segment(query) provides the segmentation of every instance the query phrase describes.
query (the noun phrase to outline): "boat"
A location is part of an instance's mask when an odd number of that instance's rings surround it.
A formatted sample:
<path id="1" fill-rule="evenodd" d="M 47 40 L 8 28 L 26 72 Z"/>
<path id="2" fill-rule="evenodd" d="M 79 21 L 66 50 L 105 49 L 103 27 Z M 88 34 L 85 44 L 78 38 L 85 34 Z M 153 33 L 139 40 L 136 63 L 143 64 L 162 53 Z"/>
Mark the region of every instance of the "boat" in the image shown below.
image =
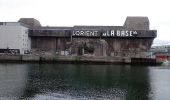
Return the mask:
<path id="1" fill-rule="evenodd" d="M 162 64 L 162 66 L 170 66 L 170 61 L 169 61 L 166 59 Z"/>

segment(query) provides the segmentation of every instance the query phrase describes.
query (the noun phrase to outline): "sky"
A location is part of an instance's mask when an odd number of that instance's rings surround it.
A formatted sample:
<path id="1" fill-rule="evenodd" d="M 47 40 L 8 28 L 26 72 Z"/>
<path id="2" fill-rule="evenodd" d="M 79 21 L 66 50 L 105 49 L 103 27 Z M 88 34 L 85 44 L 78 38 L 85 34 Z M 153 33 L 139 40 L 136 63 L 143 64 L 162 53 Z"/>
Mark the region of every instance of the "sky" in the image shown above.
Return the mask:
<path id="1" fill-rule="evenodd" d="M 170 41 L 170 1 L 168 0 L 0 0 L 0 21 L 3 22 L 8 22 L 12 21 L 13 22 L 17 21 L 21 18 L 34 18 L 40 21 L 40 23 L 44 26 L 64 26 L 85 25 L 101 25 L 118 26 L 122 26 L 127 16 L 146 16 L 149 18 L 150 22 L 150 29 L 157 30 L 157 36 L 156 40 L 165 41 Z"/>

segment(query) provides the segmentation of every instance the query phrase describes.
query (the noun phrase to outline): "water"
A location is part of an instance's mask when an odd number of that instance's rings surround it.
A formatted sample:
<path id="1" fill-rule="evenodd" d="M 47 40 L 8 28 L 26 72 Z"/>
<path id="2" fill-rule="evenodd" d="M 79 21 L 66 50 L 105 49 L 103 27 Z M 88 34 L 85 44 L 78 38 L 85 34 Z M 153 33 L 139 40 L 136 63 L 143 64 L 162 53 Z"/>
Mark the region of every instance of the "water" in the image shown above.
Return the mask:
<path id="1" fill-rule="evenodd" d="M 67 65 L 61 64 L 27 64 L 0 64 L 0 100 L 60 100 L 111 100 L 170 100 L 169 91 L 170 93 L 170 67 L 164 67 L 158 66 L 154 67 L 148 66 L 112 65 L 81 65 L 65 64 Z"/>

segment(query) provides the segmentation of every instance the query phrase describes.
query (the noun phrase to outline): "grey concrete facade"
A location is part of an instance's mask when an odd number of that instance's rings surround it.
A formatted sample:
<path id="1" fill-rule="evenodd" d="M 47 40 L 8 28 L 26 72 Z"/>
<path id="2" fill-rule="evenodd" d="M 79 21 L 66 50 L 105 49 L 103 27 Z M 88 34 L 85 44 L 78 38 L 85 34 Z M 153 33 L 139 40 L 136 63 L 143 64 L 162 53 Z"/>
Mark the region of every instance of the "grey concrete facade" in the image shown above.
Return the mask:
<path id="1" fill-rule="evenodd" d="M 53 53 L 58 52 L 69 52 L 66 54 L 73 55 L 81 55 L 88 54 L 96 56 L 110 56 L 125 55 L 122 53 L 127 52 L 147 52 L 150 48 L 152 44 L 154 39 L 157 35 L 157 31 L 155 30 L 150 30 L 149 27 L 149 19 L 146 17 L 127 17 L 125 22 L 123 26 L 85 26 L 63 27 L 45 27 L 40 25 L 40 23 L 36 20 L 30 19 L 25 18 L 19 21 L 25 24 L 30 25 L 29 34 L 31 38 L 31 45 L 32 49 L 41 50 L 45 52 L 52 51 Z M 31 24 L 29 22 L 28 24 L 29 20 L 30 20 Z"/>
<path id="2" fill-rule="evenodd" d="M 157 31 L 155 30 L 150 30 L 149 27 L 149 19 L 146 17 L 127 17 L 125 22 L 123 26 L 84 26 L 62 27 L 57 27 L 41 26 L 40 22 L 37 20 L 33 18 L 22 18 L 17 22 L 15 22 L 21 26 L 19 27 L 24 27 L 27 31 L 27 36 L 24 36 L 28 39 L 23 38 L 23 44 L 27 46 L 26 49 L 31 49 L 32 51 L 41 52 L 50 52 L 54 54 L 65 55 L 83 55 L 104 56 L 113 56 L 126 55 L 125 52 L 147 52 L 150 48 L 152 44 L 154 39 L 157 35 Z M 7 36 L 3 33 L 8 33 L 12 36 L 17 38 L 17 34 L 18 31 L 15 32 L 15 25 L 13 25 L 13 32 L 11 31 L 10 27 L 4 31 L 0 35 Z M 11 42 L 12 47 L 17 47 L 21 42 L 17 43 L 13 42 Z M 7 48 L 10 43 L 6 43 L 5 48 L 3 48 L 3 50 Z M 11 37 L 7 40 L 15 40 L 15 39 Z M 2 41 L 0 47 L 4 46 Z M 23 55 L 25 49 L 22 47 L 23 48 L 22 53 Z M 21 29 L 21 34 L 22 34 L 22 30 Z M 11 34 L 13 33 L 17 33 L 15 34 Z M 31 43 L 31 47 L 29 46 Z M 23 32 L 24 34 L 26 31 Z M 30 39 L 27 41 L 25 40 Z"/>

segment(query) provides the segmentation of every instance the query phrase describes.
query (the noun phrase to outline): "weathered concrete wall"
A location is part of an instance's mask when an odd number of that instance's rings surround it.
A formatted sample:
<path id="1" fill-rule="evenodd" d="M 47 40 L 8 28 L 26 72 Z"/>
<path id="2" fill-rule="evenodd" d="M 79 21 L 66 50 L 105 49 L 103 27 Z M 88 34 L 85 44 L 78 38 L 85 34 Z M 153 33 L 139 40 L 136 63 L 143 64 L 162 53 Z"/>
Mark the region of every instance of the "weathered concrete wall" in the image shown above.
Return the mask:
<path id="1" fill-rule="evenodd" d="M 22 62 L 28 62 L 45 63 L 82 63 L 80 64 L 84 63 L 91 64 L 91 63 L 98 64 L 152 64 L 150 65 L 160 64 L 160 62 L 156 62 L 156 59 L 142 58 L 137 58 L 121 57 L 109 57 L 97 56 L 99 57 L 93 56 L 61 56 L 51 55 L 53 56 L 45 55 L 0 55 L 0 62 L 17 62 L 15 63 Z"/>
<path id="2" fill-rule="evenodd" d="M 127 17 L 125 23 L 124 22 L 124 26 L 126 29 L 135 30 L 149 30 L 149 21 L 148 17 Z"/>
<path id="3" fill-rule="evenodd" d="M 103 39 L 95 38 L 73 38 L 72 43 L 70 47 L 71 47 L 71 54 L 76 55 L 87 54 L 89 53 L 96 56 L 107 56 L 107 52 L 108 46 L 107 42 Z M 93 49 L 93 51 L 90 51 L 86 50 L 86 48 Z M 82 52 L 81 54 L 79 53 Z"/>
<path id="4" fill-rule="evenodd" d="M 52 51 L 56 52 L 57 51 L 61 51 L 70 50 L 71 47 L 71 54 L 74 55 L 81 55 L 80 52 L 84 53 L 82 54 L 87 54 L 85 49 L 83 52 L 84 47 L 83 47 L 86 43 L 86 45 L 90 45 L 94 50 L 94 53 L 92 53 L 96 56 L 104 56 L 111 55 L 111 53 L 119 52 L 136 51 L 140 51 L 140 52 L 144 51 L 148 51 L 150 48 L 154 39 L 155 38 L 92 38 L 80 37 L 72 38 L 72 42 L 71 43 L 71 38 L 64 38 L 46 37 L 32 37 L 32 49 L 37 49 L 45 51 Z M 80 50 L 81 47 L 81 52 Z"/>
<path id="5" fill-rule="evenodd" d="M 0 61 L 21 61 L 22 60 L 22 56 L 20 55 L 0 55 Z"/>
<path id="6" fill-rule="evenodd" d="M 123 53 L 119 55 L 124 55 L 124 52 L 144 52 L 150 49 L 151 46 L 154 38 L 158 35 L 156 30 L 149 30 L 149 21 L 148 17 L 127 17 L 127 18 L 123 26 L 84 26 L 64 27 L 42 27 L 30 29 L 29 34 L 29 35 L 32 39 L 32 48 L 35 49 L 39 49 L 47 51 L 49 50 L 62 52 L 65 51 L 69 51 L 71 55 L 78 55 L 87 54 L 87 50 L 91 55 L 100 56 L 109 56 L 115 53 Z"/>
<path id="7" fill-rule="evenodd" d="M 68 43 L 71 41 L 70 38 L 63 38 L 49 37 L 32 37 L 32 40 L 31 45 L 32 49 L 38 49 L 46 51 L 54 51 L 59 50 L 57 51 L 62 51 L 66 49 L 68 49 Z"/>
<path id="8" fill-rule="evenodd" d="M 102 39 L 96 38 L 85 38 L 79 37 L 81 38 L 73 38 L 72 44 L 71 49 L 72 47 L 72 54 L 78 55 L 79 50 L 78 52 L 79 47 L 85 45 L 83 44 L 87 43 L 85 44 L 90 43 L 93 48 L 94 46 L 94 53 L 92 53 L 96 56 L 102 56 L 111 55 L 112 53 L 119 52 L 127 52 L 131 51 L 140 52 L 145 52 L 149 50 L 152 44 L 154 38 L 100 38 Z M 101 41 L 103 41 L 106 43 L 101 43 Z"/>
<path id="9" fill-rule="evenodd" d="M 40 61 L 40 56 L 34 55 L 22 55 L 22 61 L 27 62 L 36 62 Z"/>
<path id="10" fill-rule="evenodd" d="M 39 21 L 33 18 L 21 18 L 18 22 L 22 23 L 29 26 L 29 27 L 34 28 L 41 27 L 41 25 Z"/>
<path id="11" fill-rule="evenodd" d="M 29 35 L 32 36 L 38 36 L 42 37 L 43 36 L 58 37 L 70 37 L 72 33 L 71 29 L 71 27 L 69 31 L 68 28 L 66 31 L 65 28 L 60 29 L 62 28 L 52 28 L 52 30 L 50 26 L 49 29 L 47 26 L 46 28 L 42 28 L 32 29 L 29 30 Z"/>
<path id="12" fill-rule="evenodd" d="M 20 62 L 18 61 L 23 62 L 50 62 L 48 63 L 53 62 L 66 62 L 79 63 L 84 62 L 89 63 L 87 62 L 91 63 L 89 62 L 94 63 L 124 63 L 125 59 L 124 61 L 125 58 L 124 58 L 116 57 L 118 58 L 112 57 L 103 57 L 87 56 L 59 56 L 51 55 L 53 56 L 43 55 L 4 55 L 2 56 L 1 54 L 0 58 L 0 62 L 3 61 L 13 61 Z M 129 59 L 125 61 L 129 61 L 130 58 L 126 58 L 127 59 Z"/>
<path id="13" fill-rule="evenodd" d="M 71 42 L 71 38 L 56 38 L 56 49 L 57 51 L 61 51 L 68 50 L 70 46 L 69 46 Z"/>
<path id="14" fill-rule="evenodd" d="M 128 51 L 132 50 L 133 52 L 133 50 L 140 51 L 145 51 L 149 50 L 152 44 L 154 38 L 122 38 L 124 39 L 120 38 L 111 39 L 113 38 L 108 38 L 104 40 L 108 41 L 107 42 L 109 46 L 108 50 L 109 52 L 116 51 Z"/>
<path id="15" fill-rule="evenodd" d="M 54 37 L 40 37 L 42 38 L 37 37 L 33 37 L 32 39 L 31 46 L 32 49 L 38 49 L 47 51 L 52 50 L 56 50 L 56 38 Z"/>

